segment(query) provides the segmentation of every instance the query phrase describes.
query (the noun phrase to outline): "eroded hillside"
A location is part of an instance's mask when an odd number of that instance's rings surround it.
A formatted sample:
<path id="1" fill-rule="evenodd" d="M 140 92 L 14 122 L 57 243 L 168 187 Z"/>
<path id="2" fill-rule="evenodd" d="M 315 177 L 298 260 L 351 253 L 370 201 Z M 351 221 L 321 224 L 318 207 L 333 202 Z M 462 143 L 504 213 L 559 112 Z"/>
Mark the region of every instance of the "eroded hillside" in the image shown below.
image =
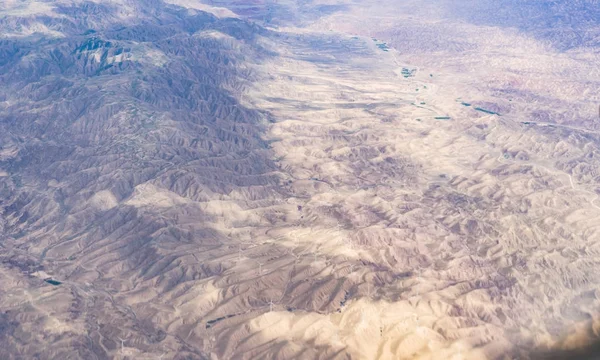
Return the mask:
<path id="1" fill-rule="evenodd" d="M 581 346 L 595 337 L 597 310 L 598 224 L 596 95 L 599 79 L 589 41 L 564 46 L 564 37 L 549 45 L 540 39 L 540 31 L 522 26 L 524 32 L 448 18 L 446 4 L 309 2 L 151 1 L 16 1 L 0 6 L 0 153 L 0 271 L 3 281 L 0 297 L 0 352 L 6 358 L 161 359 L 466 359 L 530 357 L 533 351 Z"/>

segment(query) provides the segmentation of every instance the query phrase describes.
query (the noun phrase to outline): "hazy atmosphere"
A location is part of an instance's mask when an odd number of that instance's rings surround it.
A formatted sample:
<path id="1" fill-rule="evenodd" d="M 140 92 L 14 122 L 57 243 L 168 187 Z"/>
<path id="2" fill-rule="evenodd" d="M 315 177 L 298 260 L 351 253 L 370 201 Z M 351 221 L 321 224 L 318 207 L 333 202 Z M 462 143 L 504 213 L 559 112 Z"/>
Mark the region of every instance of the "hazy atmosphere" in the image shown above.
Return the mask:
<path id="1" fill-rule="evenodd" d="M 0 359 L 159 359 L 163 360 L 206 359 L 432 359 L 593 359 L 600 335 L 600 2 L 596 0 L 346 0 L 0 0 Z"/>

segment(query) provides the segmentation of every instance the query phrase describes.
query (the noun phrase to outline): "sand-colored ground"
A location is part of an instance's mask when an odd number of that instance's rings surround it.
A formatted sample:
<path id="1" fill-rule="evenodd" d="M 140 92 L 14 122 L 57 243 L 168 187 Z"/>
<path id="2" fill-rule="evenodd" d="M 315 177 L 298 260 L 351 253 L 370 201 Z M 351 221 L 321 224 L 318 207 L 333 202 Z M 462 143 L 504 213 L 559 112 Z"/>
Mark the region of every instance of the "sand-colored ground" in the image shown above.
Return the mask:
<path id="1" fill-rule="evenodd" d="M 0 307 L 8 336 L 0 339 L 15 359 L 42 353 L 48 358 L 185 359 L 493 359 L 534 357 L 536 351 L 580 346 L 597 337 L 600 204 L 598 193 L 597 87 L 600 82 L 596 51 L 581 48 L 562 53 L 547 43 L 512 29 L 478 25 L 445 17 L 439 7 L 408 2 L 270 2 L 251 4 L 222 1 L 171 1 L 187 9 L 174 19 L 194 25 L 196 10 L 211 10 L 215 26 L 173 36 L 168 32 L 154 44 L 136 42 L 146 75 L 85 80 L 95 86 L 113 86 L 114 104 L 127 103 L 121 110 L 99 108 L 100 119 L 82 117 L 68 126 L 76 134 L 95 133 L 87 141 L 98 146 L 50 163 L 53 178 L 39 179 L 10 170 L 0 170 L 7 204 L 0 222 L 2 287 Z M 0 160 L 21 159 L 24 144 L 6 134 Z M 0 110 L 7 111 L 15 100 L 7 97 Z M 169 70 L 189 71 L 180 79 Z M 207 66 L 195 78 L 195 66 Z"/>

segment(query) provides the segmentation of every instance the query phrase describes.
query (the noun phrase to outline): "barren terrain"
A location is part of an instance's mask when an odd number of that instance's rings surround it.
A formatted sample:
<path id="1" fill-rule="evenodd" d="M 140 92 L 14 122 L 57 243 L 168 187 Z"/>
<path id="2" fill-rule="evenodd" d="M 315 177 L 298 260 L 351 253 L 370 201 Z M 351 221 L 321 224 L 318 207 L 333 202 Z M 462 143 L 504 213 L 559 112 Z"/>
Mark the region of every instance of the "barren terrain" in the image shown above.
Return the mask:
<path id="1" fill-rule="evenodd" d="M 449 2 L 221 1 L 12 1 L 0 6 L 0 229 L 0 357 L 10 359 L 473 359 L 543 358 L 550 352 L 583 348 L 598 338 L 600 235 L 598 94 L 600 90 L 597 1 L 558 2 L 541 17 L 566 10 L 572 17 L 551 25 L 526 18 L 534 9 L 511 3 L 510 23 L 495 23 L 488 15 L 494 4 L 481 3 L 460 17 Z"/>

